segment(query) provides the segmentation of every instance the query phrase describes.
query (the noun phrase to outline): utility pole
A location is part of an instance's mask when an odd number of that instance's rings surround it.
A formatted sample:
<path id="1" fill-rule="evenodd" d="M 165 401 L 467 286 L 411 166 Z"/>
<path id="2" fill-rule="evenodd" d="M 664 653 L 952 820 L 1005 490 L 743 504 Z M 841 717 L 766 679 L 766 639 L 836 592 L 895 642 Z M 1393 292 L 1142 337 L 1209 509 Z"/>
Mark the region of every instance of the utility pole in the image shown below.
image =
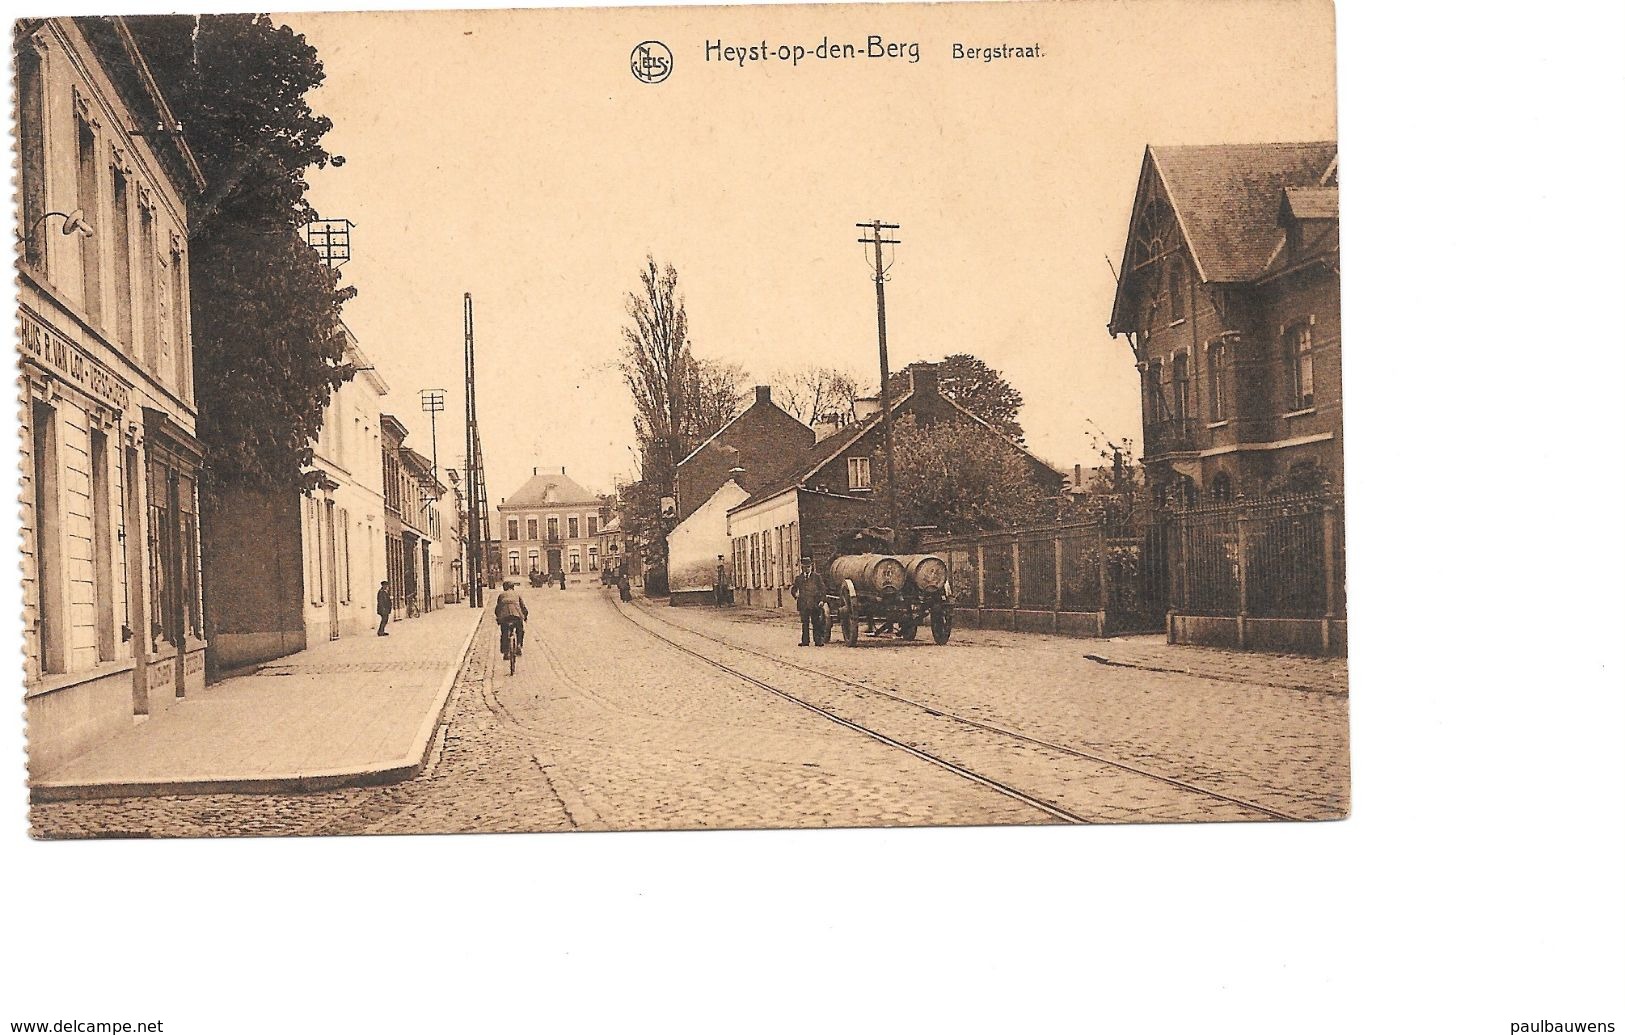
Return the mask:
<path id="1" fill-rule="evenodd" d="M 887 513 L 895 550 L 898 542 L 898 522 L 893 443 L 893 435 L 889 385 L 889 367 L 887 347 L 884 284 L 889 266 L 883 259 L 882 244 L 897 245 L 901 241 L 885 237 L 884 231 L 901 229 L 899 225 L 882 223 L 878 218 L 870 222 L 855 224 L 860 229 L 872 232 L 873 236 L 860 238 L 859 243 L 875 247 L 872 266 L 876 288 L 880 376 L 881 417 L 884 434 Z"/>
<path id="2" fill-rule="evenodd" d="M 431 424 L 431 470 L 437 484 L 440 478 L 438 463 L 436 420 L 437 414 L 445 410 L 445 389 L 423 389 L 419 391 L 421 410 L 430 414 Z"/>
<path id="3" fill-rule="evenodd" d="M 479 460 L 475 389 L 475 368 L 472 294 L 465 292 L 464 301 L 465 344 L 465 461 L 464 484 L 467 495 L 466 548 L 468 552 L 467 576 L 469 581 L 469 602 L 471 608 L 482 608 L 484 543 L 479 540 L 477 465 Z"/>

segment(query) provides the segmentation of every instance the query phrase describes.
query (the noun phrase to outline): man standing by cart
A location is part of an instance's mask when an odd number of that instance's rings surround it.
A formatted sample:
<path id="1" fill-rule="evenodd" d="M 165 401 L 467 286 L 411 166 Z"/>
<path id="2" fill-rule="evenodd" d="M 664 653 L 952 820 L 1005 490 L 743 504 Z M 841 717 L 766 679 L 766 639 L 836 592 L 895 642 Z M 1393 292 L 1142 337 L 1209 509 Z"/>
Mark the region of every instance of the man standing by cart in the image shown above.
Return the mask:
<path id="1" fill-rule="evenodd" d="M 828 638 L 824 625 L 822 608 L 827 591 L 823 576 L 815 570 L 812 557 L 804 555 L 801 559 L 801 570 L 792 582 L 791 593 L 796 600 L 801 622 L 801 635 L 800 646 L 809 646 L 809 631 L 812 635 L 812 642 L 819 646 L 825 645 Z"/>

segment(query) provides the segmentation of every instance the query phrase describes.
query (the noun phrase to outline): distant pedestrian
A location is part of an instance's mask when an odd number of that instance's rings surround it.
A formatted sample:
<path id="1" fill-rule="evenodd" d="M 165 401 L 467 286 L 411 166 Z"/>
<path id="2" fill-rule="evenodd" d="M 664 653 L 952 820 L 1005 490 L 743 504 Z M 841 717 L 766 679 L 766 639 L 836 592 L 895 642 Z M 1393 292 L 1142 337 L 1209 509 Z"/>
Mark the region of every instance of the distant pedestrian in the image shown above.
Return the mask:
<path id="1" fill-rule="evenodd" d="M 376 601 L 376 608 L 380 619 L 377 632 L 377 636 L 388 636 L 386 626 L 392 614 L 393 606 L 388 580 L 381 582 Z"/>
<path id="2" fill-rule="evenodd" d="M 617 579 L 617 584 L 620 600 L 623 602 L 631 602 L 630 583 L 630 579 L 626 573 L 622 570 Z"/>
<path id="3" fill-rule="evenodd" d="M 563 568 L 561 567 L 558 572 L 558 580 L 561 591 L 566 589 L 566 574 Z"/>
<path id="4" fill-rule="evenodd" d="M 801 622 L 801 635 L 800 646 L 809 646 L 809 635 L 817 646 L 822 646 L 826 639 L 823 623 L 822 608 L 826 591 L 823 576 L 815 570 L 811 556 L 803 556 L 801 560 L 801 570 L 792 582 L 791 593 L 796 600 Z"/>
<path id="5" fill-rule="evenodd" d="M 723 555 L 717 555 L 717 563 L 715 571 L 714 591 L 715 595 L 715 606 L 720 608 L 727 603 L 728 585 L 727 573 Z"/>

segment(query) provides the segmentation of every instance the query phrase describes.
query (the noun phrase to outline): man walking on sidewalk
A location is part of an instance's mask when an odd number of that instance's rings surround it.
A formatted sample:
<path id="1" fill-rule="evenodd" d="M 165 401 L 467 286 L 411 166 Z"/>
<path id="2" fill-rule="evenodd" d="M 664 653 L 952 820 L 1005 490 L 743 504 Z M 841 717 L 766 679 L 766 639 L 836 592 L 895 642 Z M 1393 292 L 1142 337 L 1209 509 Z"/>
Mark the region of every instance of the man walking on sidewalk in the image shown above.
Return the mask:
<path id="1" fill-rule="evenodd" d="M 392 600 L 388 580 L 381 582 L 377 597 L 376 608 L 380 619 L 377 632 L 377 636 L 385 636 L 389 635 L 385 628 L 392 613 Z"/>

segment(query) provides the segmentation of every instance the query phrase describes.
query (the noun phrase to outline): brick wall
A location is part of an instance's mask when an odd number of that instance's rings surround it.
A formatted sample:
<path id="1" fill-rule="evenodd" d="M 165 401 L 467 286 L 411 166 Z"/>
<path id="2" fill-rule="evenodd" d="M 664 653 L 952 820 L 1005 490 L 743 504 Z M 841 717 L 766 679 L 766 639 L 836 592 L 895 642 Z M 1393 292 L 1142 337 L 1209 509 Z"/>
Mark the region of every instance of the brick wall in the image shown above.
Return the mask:
<path id="1" fill-rule="evenodd" d="M 736 466 L 745 469 L 739 483 L 750 492 L 784 468 L 787 458 L 797 456 L 813 445 L 816 433 L 770 402 L 757 402 L 714 439 L 703 446 L 678 466 L 676 476 L 679 521 L 685 519 L 706 502 L 729 479 L 729 471 Z"/>

